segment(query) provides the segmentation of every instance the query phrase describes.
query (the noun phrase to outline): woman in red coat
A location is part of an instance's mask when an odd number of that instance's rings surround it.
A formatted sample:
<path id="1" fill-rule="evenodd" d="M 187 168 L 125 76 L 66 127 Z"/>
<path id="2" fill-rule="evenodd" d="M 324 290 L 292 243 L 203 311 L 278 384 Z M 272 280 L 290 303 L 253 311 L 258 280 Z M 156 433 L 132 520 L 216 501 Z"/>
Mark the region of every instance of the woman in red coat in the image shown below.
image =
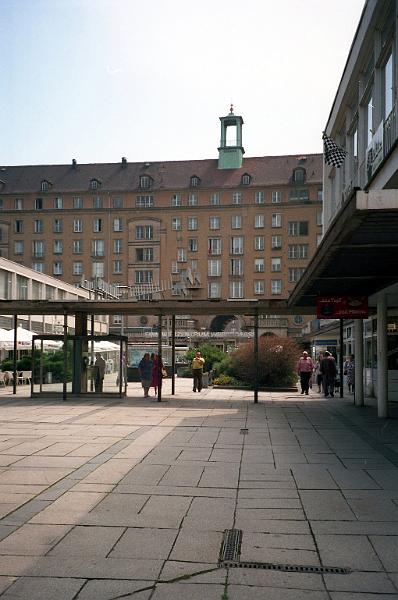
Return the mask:
<path id="1" fill-rule="evenodd" d="M 153 360 L 152 377 L 152 381 L 151 386 L 154 387 L 155 395 L 157 394 L 157 388 L 162 385 L 162 373 L 164 366 L 162 360 L 160 363 L 160 367 L 159 364 L 158 355 L 154 353 Z"/>

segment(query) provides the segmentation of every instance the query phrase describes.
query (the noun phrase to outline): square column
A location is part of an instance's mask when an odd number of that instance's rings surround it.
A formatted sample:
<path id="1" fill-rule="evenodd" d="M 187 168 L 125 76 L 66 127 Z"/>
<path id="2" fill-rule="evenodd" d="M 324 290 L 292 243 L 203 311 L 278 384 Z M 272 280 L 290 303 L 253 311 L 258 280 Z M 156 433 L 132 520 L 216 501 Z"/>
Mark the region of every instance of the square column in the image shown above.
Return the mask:
<path id="1" fill-rule="evenodd" d="M 387 352 L 387 318 L 386 295 L 381 293 L 377 300 L 377 394 L 378 416 L 380 418 L 386 418 L 388 415 L 387 405 L 388 387 L 388 375 Z"/>

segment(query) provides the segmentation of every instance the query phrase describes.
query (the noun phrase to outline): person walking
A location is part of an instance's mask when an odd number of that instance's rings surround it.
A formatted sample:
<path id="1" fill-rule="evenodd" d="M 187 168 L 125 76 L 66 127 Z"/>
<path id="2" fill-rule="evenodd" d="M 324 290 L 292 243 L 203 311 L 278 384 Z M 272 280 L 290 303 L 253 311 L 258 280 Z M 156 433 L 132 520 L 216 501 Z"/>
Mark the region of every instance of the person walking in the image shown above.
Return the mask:
<path id="1" fill-rule="evenodd" d="M 308 395 L 309 391 L 309 387 L 310 381 L 314 368 L 314 364 L 312 360 L 307 351 L 303 351 L 302 355 L 299 360 L 297 364 L 297 371 L 300 378 L 301 390 L 301 394 L 305 394 Z"/>
<path id="2" fill-rule="evenodd" d="M 151 381 L 151 386 L 154 387 L 155 395 L 156 397 L 158 387 L 162 386 L 163 373 L 164 367 L 162 360 L 159 365 L 159 359 L 158 354 L 154 354 L 153 359 L 153 363 Z"/>
<path id="3" fill-rule="evenodd" d="M 316 362 L 315 370 L 314 375 L 315 373 L 316 382 L 318 386 L 318 393 L 321 393 L 322 389 L 322 378 L 323 378 L 322 374 L 320 370 L 320 365 L 323 358 L 323 353 L 321 352 L 320 351 L 318 359 Z"/>
<path id="4" fill-rule="evenodd" d="M 151 384 L 153 363 L 148 352 L 143 355 L 143 357 L 139 364 L 138 368 L 142 386 L 144 391 L 144 396 L 145 398 L 149 397 L 149 391 Z"/>
<path id="5" fill-rule="evenodd" d="M 106 367 L 106 363 L 100 352 L 95 353 L 96 359 L 94 364 L 95 384 L 95 392 L 103 392 L 103 385 Z"/>
<path id="6" fill-rule="evenodd" d="M 191 366 L 193 375 L 193 392 L 201 392 L 202 387 L 203 375 L 203 370 L 205 359 L 201 356 L 201 352 L 197 351 L 194 358 L 193 358 Z"/>
<path id="7" fill-rule="evenodd" d="M 346 373 L 347 379 L 348 389 L 350 393 L 354 393 L 355 391 L 355 358 L 354 354 L 351 354 L 349 358 L 348 362 L 346 366 Z"/>
<path id="8" fill-rule="evenodd" d="M 322 375 L 323 379 L 323 383 L 324 393 L 325 397 L 334 397 L 335 381 L 337 373 L 336 361 L 329 351 L 325 351 L 324 356 L 321 362 L 320 368 Z"/>

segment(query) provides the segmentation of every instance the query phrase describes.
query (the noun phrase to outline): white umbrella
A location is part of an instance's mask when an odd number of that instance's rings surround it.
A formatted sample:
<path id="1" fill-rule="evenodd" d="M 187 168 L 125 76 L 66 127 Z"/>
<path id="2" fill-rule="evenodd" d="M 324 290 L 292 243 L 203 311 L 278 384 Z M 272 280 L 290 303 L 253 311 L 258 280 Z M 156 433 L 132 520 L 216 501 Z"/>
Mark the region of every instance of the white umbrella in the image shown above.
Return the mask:
<path id="1" fill-rule="evenodd" d="M 119 345 L 106 340 L 102 340 L 98 341 L 94 341 L 94 351 L 97 352 L 103 352 L 116 351 L 120 350 L 120 346 Z"/>
<path id="2" fill-rule="evenodd" d="M 32 338 L 34 333 L 20 326 L 17 329 L 17 350 L 31 348 L 32 342 Z M 3 335 L 1 337 L 1 344 L 3 348 L 9 350 L 13 350 L 14 344 L 15 330 L 13 329 L 8 331 Z"/>

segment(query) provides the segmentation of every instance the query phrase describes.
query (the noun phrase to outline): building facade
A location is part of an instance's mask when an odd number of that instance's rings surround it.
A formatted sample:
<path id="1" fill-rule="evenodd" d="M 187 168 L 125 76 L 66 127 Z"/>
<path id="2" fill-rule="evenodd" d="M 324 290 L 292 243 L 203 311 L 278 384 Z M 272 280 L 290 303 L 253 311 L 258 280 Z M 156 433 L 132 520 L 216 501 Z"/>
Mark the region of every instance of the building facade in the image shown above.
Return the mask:
<path id="1" fill-rule="evenodd" d="M 83 279 L 99 278 L 119 286 L 120 294 L 137 299 L 179 298 L 210 299 L 287 298 L 314 254 L 322 233 L 322 155 L 303 155 L 245 158 L 242 142 L 243 117 L 234 115 L 232 106 L 230 113 L 221 119 L 221 137 L 218 159 L 130 163 L 124 157 L 119 164 L 78 164 L 74 159 L 70 165 L 16 166 L 0 167 L 0 254 L 14 261 L 73 284 L 77 284 Z M 132 317 L 125 323 L 116 314 L 110 327 L 133 336 L 152 324 L 149 317 Z M 272 322 L 274 328 L 298 336 L 304 319 L 299 314 L 276 323 L 273 315 L 264 316 L 264 327 Z M 227 322 L 198 319 L 182 315 L 180 321 L 186 321 L 186 328 L 223 328 Z"/>

